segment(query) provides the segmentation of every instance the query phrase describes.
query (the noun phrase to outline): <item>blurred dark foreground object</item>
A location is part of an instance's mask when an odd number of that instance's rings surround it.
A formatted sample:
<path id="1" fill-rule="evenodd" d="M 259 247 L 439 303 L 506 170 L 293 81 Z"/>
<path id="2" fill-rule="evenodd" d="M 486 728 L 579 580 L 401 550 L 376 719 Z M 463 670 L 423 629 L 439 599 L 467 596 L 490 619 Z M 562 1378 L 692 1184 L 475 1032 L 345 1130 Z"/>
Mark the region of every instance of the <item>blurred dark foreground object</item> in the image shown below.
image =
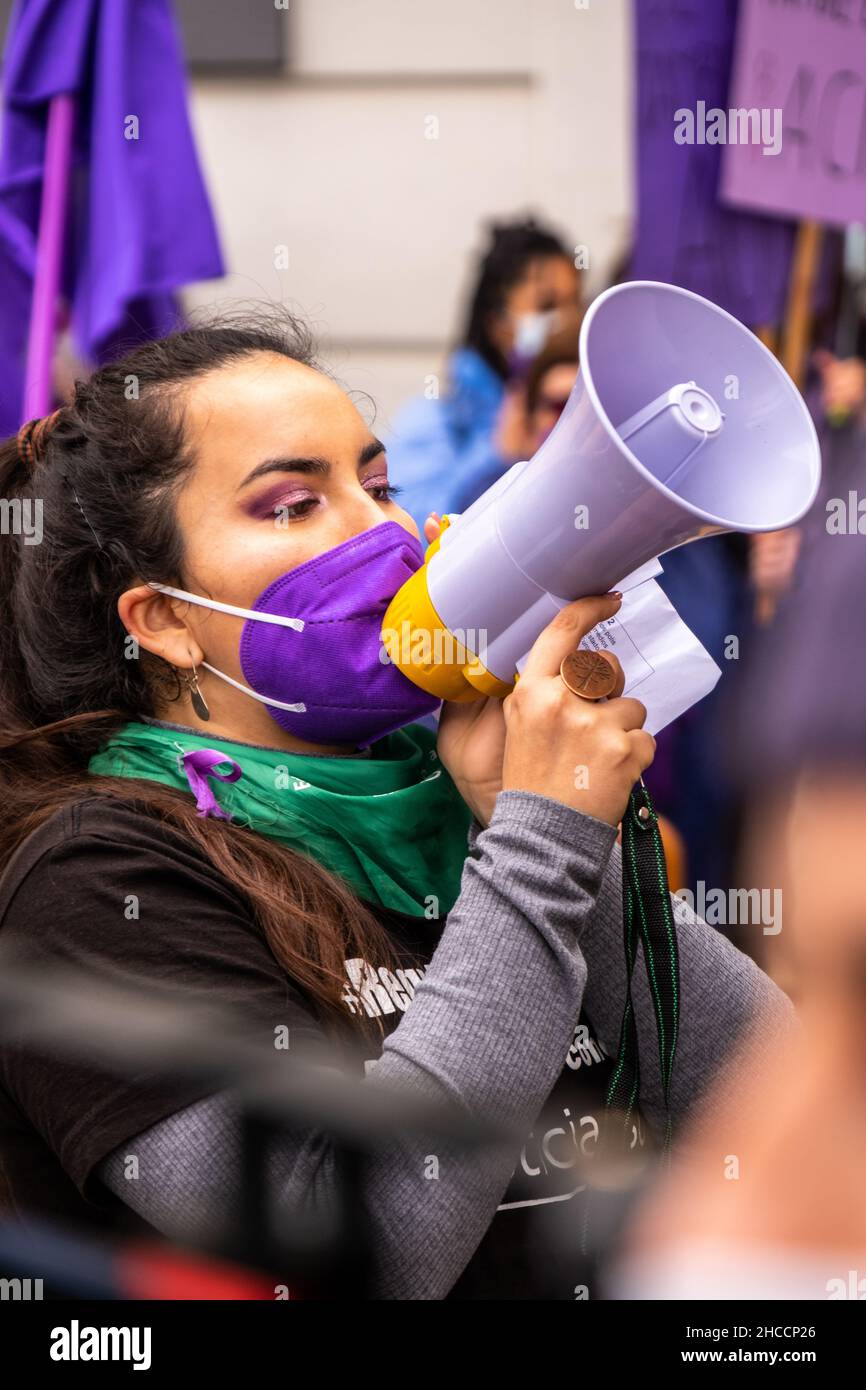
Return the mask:
<path id="1" fill-rule="evenodd" d="M 329 1051 L 293 1049 L 290 1055 L 261 1045 L 239 1031 L 237 1017 L 100 983 L 98 987 L 79 971 L 36 972 L 7 964 L 0 975 L 0 1036 L 28 1052 L 71 1055 L 121 1075 L 152 1073 L 205 1082 L 215 1090 L 230 1089 L 242 1103 L 245 1207 L 240 1228 L 195 1252 L 155 1237 L 103 1242 L 29 1215 L 0 1222 L 0 1277 L 44 1280 L 50 1297 L 115 1298 L 275 1299 L 285 1286 L 285 1297 L 361 1301 L 369 1296 L 371 1242 L 364 1207 L 365 1154 L 391 1137 L 412 1135 L 472 1147 L 509 1142 L 518 1151 L 523 1138 L 415 1093 L 363 1084 L 339 1073 Z M 264 1164 L 270 1138 L 281 1130 L 300 1125 L 325 1130 L 335 1138 L 342 1189 L 337 1222 L 325 1212 L 273 1229 L 265 1199 Z M 632 1163 L 621 1155 L 609 1166 L 593 1161 L 592 1176 L 612 1195 L 600 1201 L 591 1242 L 565 1218 L 549 1225 L 554 1255 L 568 1259 L 580 1284 L 596 1286 L 595 1267 L 645 1179 L 646 1157 Z M 541 1266 L 553 1253 L 547 1248 L 534 1252 Z"/>

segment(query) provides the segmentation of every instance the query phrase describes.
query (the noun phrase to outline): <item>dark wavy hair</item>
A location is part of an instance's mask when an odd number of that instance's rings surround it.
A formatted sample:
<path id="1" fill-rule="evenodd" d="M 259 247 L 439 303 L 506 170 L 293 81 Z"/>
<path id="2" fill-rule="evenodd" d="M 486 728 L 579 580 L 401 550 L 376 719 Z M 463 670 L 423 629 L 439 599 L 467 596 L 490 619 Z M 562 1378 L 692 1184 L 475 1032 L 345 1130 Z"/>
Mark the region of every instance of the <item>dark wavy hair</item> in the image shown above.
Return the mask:
<path id="1" fill-rule="evenodd" d="M 176 523 L 174 500 L 195 459 L 184 434 L 184 394 L 187 383 L 257 353 L 275 354 L 316 367 L 309 329 L 290 315 L 280 312 L 257 317 L 241 314 L 194 326 L 142 346 L 76 383 L 73 401 L 62 408 L 48 430 L 34 431 L 31 448 L 19 449 L 16 437 L 0 444 L 0 495 L 8 506 L 41 499 L 44 537 L 38 545 L 11 534 L 0 537 L 0 872 L 23 839 L 62 807 L 86 796 L 131 801 L 195 845 L 247 900 L 277 961 L 304 991 L 329 1032 L 345 1037 L 345 956 L 394 963 L 386 932 L 349 887 L 310 859 L 266 837 L 218 819 L 199 817 L 189 794 L 149 781 L 88 775 L 88 762 L 108 737 L 130 719 L 155 715 L 162 696 L 180 694 L 179 674 L 163 660 L 142 650 L 138 660 L 125 659 L 126 632 L 116 611 L 119 594 L 135 584 L 153 580 L 184 587 L 184 543 Z"/>
<path id="2" fill-rule="evenodd" d="M 570 259 L 565 243 L 556 233 L 531 218 L 490 224 L 488 244 L 479 261 L 474 286 L 471 292 L 461 343 L 472 348 L 504 379 L 508 369 L 506 359 L 490 338 L 490 320 L 503 309 L 508 291 L 523 280 L 529 266 L 534 260 L 564 257 Z"/>

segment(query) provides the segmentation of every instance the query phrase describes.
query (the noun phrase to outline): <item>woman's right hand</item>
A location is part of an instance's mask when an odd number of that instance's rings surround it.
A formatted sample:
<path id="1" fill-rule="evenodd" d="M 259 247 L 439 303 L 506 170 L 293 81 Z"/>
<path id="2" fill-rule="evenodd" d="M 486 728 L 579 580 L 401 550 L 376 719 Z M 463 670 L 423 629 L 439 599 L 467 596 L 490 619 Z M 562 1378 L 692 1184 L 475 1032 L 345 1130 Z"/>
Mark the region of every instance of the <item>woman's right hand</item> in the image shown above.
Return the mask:
<path id="1" fill-rule="evenodd" d="M 514 691 L 503 701 L 506 727 L 502 790 L 521 790 L 541 794 L 615 826 L 622 818 L 632 788 L 655 755 L 655 739 L 642 728 L 647 709 L 636 699 L 618 698 L 595 702 L 580 698 L 566 687 L 559 674 L 561 662 L 597 624 L 617 614 L 622 598 L 609 595 L 578 600 L 562 609 L 535 641 Z"/>

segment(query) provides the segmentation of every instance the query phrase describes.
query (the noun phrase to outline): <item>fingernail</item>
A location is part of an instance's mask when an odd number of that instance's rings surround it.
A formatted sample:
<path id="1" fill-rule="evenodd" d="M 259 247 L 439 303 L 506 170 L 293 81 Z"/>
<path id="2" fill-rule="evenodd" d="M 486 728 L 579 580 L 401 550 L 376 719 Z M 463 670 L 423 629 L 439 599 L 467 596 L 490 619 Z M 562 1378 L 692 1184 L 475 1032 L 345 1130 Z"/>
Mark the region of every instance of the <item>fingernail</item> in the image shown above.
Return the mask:
<path id="1" fill-rule="evenodd" d="M 609 594 L 610 597 L 618 599 L 622 599 L 623 595 L 620 591 L 611 591 Z"/>

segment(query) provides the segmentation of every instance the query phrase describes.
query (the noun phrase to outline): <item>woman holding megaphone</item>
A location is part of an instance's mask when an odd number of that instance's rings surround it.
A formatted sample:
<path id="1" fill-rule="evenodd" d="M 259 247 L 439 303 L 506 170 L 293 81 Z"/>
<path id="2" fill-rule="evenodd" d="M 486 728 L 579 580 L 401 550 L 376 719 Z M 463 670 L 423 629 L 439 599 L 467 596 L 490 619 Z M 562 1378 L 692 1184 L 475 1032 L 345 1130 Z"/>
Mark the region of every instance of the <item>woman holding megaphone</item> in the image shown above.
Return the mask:
<path id="1" fill-rule="evenodd" d="M 379 626 L 389 599 L 423 559 L 414 524 L 395 502 L 383 450 L 347 396 L 316 366 L 302 330 L 228 322 L 153 342 L 77 384 L 74 401 L 6 443 L 0 457 L 0 494 L 44 508 L 41 543 L 3 537 L 0 582 L 0 742 L 3 748 L 0 913 L 2 959 L 30 966 L 74 965 L 93 977 L 225 1008 L 269 1056 L 330 1040 L 364 1085 L 443 1100 L 521 1136 L 482 1154 L 408 1137 L 372 1149 L 364 1176 L 378 1298 L 575 1297 L 572 1265 L 531 1259 L 542 1212 L 577 1214 L 597 1138 L 625 1000 L 618 820 L 655 747 L 637 700 L 589 701 L 564 682 L 560 666 L 591 628 L 618 610 L 616 594 L 571 603 L 541 635 L 510 698 L 446 708 L 437 735 L 419 721 L 437 705 L 381 656 Z M 227 1230 L 243 1210 L 238 1108 L 233 1094 L 159 1075 L 123 1077 L 62 1048 L 49 1058 L 0 1042 L 0 1160 L 14 1207 L 123 1229 L 147 1226 L 187 1240 Z M 682 1024 L 671 1110 L 677 1121 L 705 1087 L 748 1022 L 764 1028 L 787 1016 L 787 1001 L 747 958 L 697 919 L 679 912 Z M 339 1183 L 330 1135 L 307 1129 L 274 1140 L 266 1163 L 273 1215 L 327 1210 Z M 634 980 L 634 1008 L 642 1046 L 641 1089 L 628 1144 L 647 1148 L 664 1121 L 653 1004 L 645 981 Z"/>

